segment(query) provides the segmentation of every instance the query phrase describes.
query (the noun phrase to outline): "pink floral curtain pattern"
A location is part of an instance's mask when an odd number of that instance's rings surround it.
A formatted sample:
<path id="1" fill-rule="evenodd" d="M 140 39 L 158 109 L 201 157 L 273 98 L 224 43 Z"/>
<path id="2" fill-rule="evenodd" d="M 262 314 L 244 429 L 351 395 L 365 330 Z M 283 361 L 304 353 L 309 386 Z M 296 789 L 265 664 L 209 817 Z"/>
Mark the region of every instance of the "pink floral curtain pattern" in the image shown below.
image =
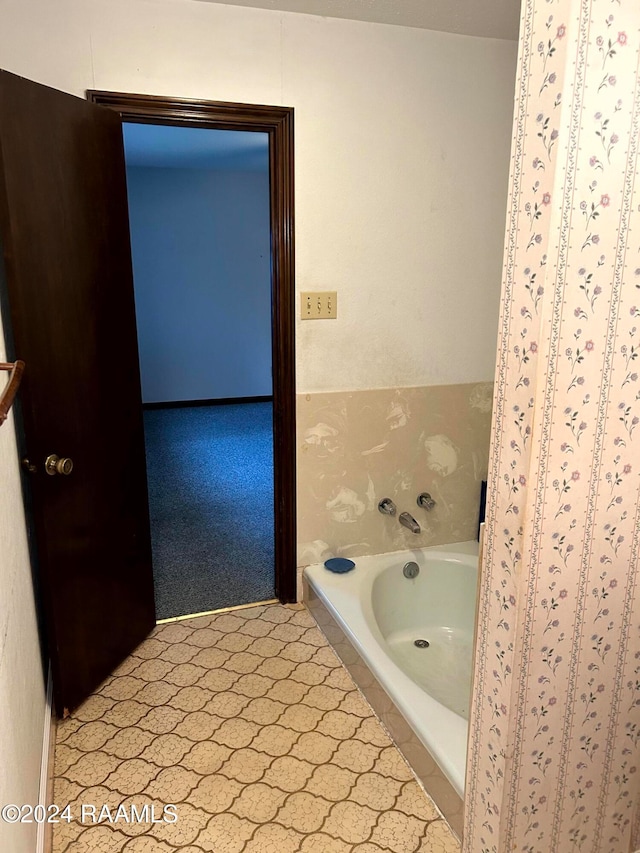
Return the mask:
<path id="1" fill-rule="evenodd" d="M 523 0 L 496 384 L 484 558 L 467 781 L 464 851 L 489 851 L 626 853 L 640 846 L 638 829 L 640 709 L 640 604 L 637 587 L 640 564 L 640 188 L 638 147 L 640 128 L 640 3 L 632 0 Z"/>

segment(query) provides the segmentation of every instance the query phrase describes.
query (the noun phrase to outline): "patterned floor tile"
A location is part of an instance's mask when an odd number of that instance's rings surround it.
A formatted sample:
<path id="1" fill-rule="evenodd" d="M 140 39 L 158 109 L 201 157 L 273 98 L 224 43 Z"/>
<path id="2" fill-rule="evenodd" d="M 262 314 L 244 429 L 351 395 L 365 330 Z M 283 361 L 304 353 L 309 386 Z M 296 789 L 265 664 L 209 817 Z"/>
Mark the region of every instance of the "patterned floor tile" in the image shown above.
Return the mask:
<path id="1" fill-rule="evenodd" d="M 358 853 L 459 853 L 460 846 L 375 717 L 306 610 L 299 606 L 265 605 L 159 626 L 72 716 L 58 724 L 55 760 L 55 801 L 59 806 L 69 804 L 74 820 L 54 826 L 53 853 Z M 167 804 L 175 805 L 177 820 L 164 808 Z"/>

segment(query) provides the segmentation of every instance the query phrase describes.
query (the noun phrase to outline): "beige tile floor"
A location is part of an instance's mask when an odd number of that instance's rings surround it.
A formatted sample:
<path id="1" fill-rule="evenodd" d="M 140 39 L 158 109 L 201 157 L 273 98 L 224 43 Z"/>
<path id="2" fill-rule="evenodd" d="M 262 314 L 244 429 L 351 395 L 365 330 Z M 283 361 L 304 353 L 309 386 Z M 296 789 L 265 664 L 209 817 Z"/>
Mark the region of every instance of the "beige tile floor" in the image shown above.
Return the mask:
<path id="1" fill-rule="evenodd" d="M 297 606 L 267 605 L 160 626 L 72 716 L 58 724 L 55 763 L 55 803 L 71 805 L 71 815 L 80 815 L 82 804 L 108 805 L 114 818 L 120 805 L 126 806 L 117 822 L 72 821 L 54 826 L 53 853 L 367 853 L 458 853 L 460 846 L 378 722 L 307 611 Z M 165 803 L 177 804 L 177 822 L 127 823 L 121 817 L 134 806 L 155 805 L 155 817 L 160 820 Z"/>

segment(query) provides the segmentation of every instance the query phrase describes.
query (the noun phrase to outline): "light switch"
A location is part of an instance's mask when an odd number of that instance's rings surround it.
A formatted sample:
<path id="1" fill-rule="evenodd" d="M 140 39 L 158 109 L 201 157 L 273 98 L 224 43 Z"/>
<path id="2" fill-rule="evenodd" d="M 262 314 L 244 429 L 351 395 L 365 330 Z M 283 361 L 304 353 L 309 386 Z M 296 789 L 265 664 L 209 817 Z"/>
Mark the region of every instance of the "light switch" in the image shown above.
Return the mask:
<path id="1" fill-rule="evenodd" d="M 337 319 L 337 292 L 333 291 L 326 292 L 301 292 L 301 319 L 305 320 L 314 319 Z"/>

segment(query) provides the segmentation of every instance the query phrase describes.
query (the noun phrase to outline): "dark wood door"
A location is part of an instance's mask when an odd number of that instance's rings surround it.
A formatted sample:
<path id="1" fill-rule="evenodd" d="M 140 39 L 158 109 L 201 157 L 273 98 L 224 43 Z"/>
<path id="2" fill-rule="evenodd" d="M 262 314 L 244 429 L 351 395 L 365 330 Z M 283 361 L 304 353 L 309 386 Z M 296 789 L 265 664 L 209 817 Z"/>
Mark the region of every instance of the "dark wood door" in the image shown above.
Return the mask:
<path id="1" fill-rule="evenodd" d="M 57 711 L 69 710 L 85 698 L 151 630 L 155 621 L 143 430 L 121 120 L 113 111 L 0 71 L 0 232 L 12 341 L 10 355 L 25 360 L 26 369 L 20 394 L 26 454 L 33 470 L 28 476 L 36 543 L 36 556 L 49 639 Z M 74 467 L 70 475 L 45 473 L 45 461 L 50 454 L 71 458 Z"/>

